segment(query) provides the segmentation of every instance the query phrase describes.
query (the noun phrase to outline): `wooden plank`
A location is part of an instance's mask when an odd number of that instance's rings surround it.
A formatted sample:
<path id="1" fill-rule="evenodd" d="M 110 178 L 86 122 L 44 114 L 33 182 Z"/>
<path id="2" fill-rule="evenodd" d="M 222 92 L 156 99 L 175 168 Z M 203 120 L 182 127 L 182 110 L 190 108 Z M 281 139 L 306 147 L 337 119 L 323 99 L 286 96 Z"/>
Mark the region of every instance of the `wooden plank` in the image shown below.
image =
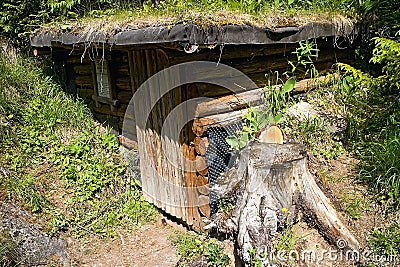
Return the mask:
<path id="1" fill-rule="evenodd" d="M 81 63 L 83 64 L 74 64 L 73 67 L 74 70 L 77 75 L 90 75 L 91 77 L 92 72 L 92 68 L 91 64 L 85 64 Z"/>
<path id="2" fill-rule="evenodd" d="M 197 187 L 197 189 L 199 193 L 199 194 L 209 196 L 210 192 L 209 184 L 204 185 L 199 187 Z"/>
<path id="3" fill-rule="evenodd" d="M 131 92 L 127 91 L 119 91 L 117 94 L 117 99 L 120 103 L 124 104 L 128 104 L 133 96 L 133 94 Z"/>
<path id="4" fill-rule="evenodd" d="M 200 136 L 198 137 L 204 136 L 208 128 L 208 125 L 211 125 L 215 123 L 215 121 L 214 119 L 204 118 L 195 118 L 193 122 L 192 129 L 196 136 Z"/>
<path id="5" fill-rule="evenodd" d="M 210 191 L 209 185 L 209 181 L 207 177 L 202 175 L 198 175 L 197 178 L 197 190 L 198 190 L 200 194 L 205 195 L 209 195 Z"/>
<path id="6" fill-rule="evenodd" d="M 149 127 L 146 131 L 152 132 L 152 138 L 147 141 L 151 149 L 147 152 L 152 154 L 148 156 L 152 159 L 152 163 L 156 170 L 157 174 L 156 176 L 149 177 L 148 179 L 152 180 L 153 187 L 152 188 L 153 195 L 158 196 L 155 200 L 155 205 L 165 210 L 164 204 L 159 200 L 165 198 L 165 193 L 160 191 L 165 188 L 161 188 L 159 178 L 158 180 L 158 175 L 162 175 L 162 169 L 160 169 L 160 163 L 161 157 L 158 157 L 158 149 L 160 141 L 158 134 L 160 130 L 159 116 L 157 107 L 154 107 L 150 113 Z M 147 77 L 151 77 L 154 73 L 155 60 L 153 51 L 146 49 L 145 54 L 146 63 L 145 61 L 146 71 Z M 153 80 L 148 80 L 149 87 L 148 90 L 149 95 L 148 96 L 149 108 L 151 105 L 151 103 L 157 99 L 157 91 L 155 91 L 156 86 Z"/>
<path id="7" fill-rule="evenodd" d="M 136 60 L 137 62 L 138 59 L 133 51 L 129 50 L 131 51 L 128 51 L 129 72 L 131 84 L 131 92 L 134 94 L 139 86 L 138 77 L 137 73 L 138 73 L 137 64 Z"/>
<path id="8" fill-rule="evenodd" d="M 94 87 L 92 74 L 88 75 L 80 75 L 75 78 L 75 83 L 77 86 L 93 88 Z"/>

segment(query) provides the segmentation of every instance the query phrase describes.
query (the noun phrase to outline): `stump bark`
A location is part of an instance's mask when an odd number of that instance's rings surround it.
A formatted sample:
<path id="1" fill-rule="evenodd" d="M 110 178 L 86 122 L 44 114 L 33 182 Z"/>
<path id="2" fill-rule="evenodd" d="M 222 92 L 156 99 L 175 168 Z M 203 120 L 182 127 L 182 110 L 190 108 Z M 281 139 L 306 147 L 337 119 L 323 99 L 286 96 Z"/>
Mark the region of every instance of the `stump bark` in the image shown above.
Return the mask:
<path id="1" fill-rule="evenodd" d="M 307 167 L 307 154 L 304 146 L 299 144 L 270 144 L 254 142 L 243 150 L 238 158 L 236 166 L 218 178 L 218 187 L 214 189 L 221 198 L 234 199 L 234 208 L 229 217 L 221 211 L 214 216 L 212 224 L 222 231 L 234 233 L 237 238 L 238 254 L 245 263 L 250 260 L 249 249 L 255 249 L 257 254 L 264 253 L 269 256 L 272 251 L 272 241 L 279 228 L 283 228 L 289 226 L 300 217 L 316 229 L 332 244 L 337 244 L 338 240 L 344 240 L 349 249 L 358 249 L 359 245 L 357 240 L 341 221 L 331 202 L 319 187 Z M 343 241 L 341 241 L 341 248 L 343 248 Z"/>

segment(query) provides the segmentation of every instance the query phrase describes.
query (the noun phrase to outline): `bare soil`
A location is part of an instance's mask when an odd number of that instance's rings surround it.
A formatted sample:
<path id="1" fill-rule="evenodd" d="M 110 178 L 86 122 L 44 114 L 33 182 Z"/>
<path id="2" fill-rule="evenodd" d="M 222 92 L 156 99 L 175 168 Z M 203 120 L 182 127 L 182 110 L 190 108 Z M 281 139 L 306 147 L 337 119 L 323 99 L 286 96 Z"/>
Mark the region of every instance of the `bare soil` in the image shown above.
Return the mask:
<path id="1" fill-rule="evenodd" d="M 174 229 L 180 229 L 180 227 L 171 223 L 166 223 L 165 219 L 161 217 L 156 224 L 148 224 L 136 231 L 129 233 L 125 230 L 117 232 L 115 240 L 107 240 L 96 237 L 89 237 L 84 240 L 68 238 L 68 254 L 70 261 L 70 266 L 95 266 L 99 267 L 104 266 L 116 266 L 149 267 L 164 267 L 175 266 L 178 261 L 175 248 L 167 238 L 172 234 Z"/>

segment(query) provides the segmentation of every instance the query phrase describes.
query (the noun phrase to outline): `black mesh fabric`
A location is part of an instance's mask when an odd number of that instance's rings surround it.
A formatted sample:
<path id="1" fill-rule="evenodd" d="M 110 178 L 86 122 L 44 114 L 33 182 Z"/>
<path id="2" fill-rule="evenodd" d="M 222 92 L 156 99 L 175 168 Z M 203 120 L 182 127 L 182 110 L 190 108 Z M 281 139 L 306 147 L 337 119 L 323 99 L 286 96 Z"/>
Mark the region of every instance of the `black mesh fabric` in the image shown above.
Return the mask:
<path id="1" fill-rule="evenodd" d="M 226 137 L 232 135 L 237 135 L 237 132 L 242 129 L 242 123 L 238 122 L 227 126 L 221 127 L 210 127 L 207 131 L 209 145 L 207 149 L 206 156 L 206 160 L 208 168 L 208 175 L 210 190 L 210 199 L 211 215 L 215 214 L 218 210 L 218 194 L 214 189 L 217 182 L 217 178 L 221 173 L 226 171 L 230 168 L 233 163 L 231 160 L 232 156 L 230 147 L 226 141 Z"/>

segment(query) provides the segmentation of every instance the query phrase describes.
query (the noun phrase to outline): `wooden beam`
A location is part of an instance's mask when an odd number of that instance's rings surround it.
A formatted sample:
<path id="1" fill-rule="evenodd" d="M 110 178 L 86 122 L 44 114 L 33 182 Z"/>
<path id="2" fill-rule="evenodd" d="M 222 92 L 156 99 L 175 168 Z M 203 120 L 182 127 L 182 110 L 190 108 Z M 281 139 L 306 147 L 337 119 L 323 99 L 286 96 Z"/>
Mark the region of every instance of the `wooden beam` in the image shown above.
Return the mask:
<path id="1" fill-rule="evenodd" d="M 236 113 L 231 112 L 241 109 L 247 108 L 252 105 L 252 107 L 261 105 L 263 102 L 263 98 L 266 92 L 263 92 L 263 89 L 257 88 L 251 90 L 245 91 L 241 93 L 228 95 L 220 97 L 215 99 L 209 100 L 199 100 L 197 105 L 196 112 L 196 117 L 201 118 L 207 117 L 213 115 L 218 116 L 211 118 L 214 120 L 219 117 L 223 118 L 227 116 L 225 116 L 220 113 L 230 112 L 231 115 L 236 114 L 242 114 L 242 112 Z M 295 86 L 292 92 L 292 95 L 307 92 L 305 91 L 313 90 L 319 83 L 326 82 L 330 81 L 337 78 L 337 75 L 327 75 L 312 79 L 307 79 L 296 82 Z M 276 86 L 273 86 L 272 89 L 280 88 L 280 85 Z"/>

